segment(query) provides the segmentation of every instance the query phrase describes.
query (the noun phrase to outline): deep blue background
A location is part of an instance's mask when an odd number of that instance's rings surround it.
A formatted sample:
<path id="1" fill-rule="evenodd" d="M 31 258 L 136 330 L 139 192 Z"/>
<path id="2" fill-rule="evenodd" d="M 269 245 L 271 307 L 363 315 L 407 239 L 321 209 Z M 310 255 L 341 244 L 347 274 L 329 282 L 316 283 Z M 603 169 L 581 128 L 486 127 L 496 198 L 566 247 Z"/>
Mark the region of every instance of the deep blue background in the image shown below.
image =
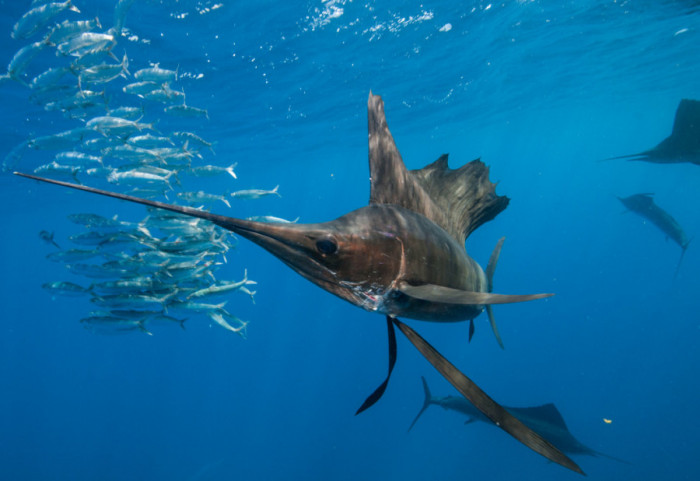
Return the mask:
<path id="1" fill-rule="evenodd" d="M 692 165 L 659 165 L 599 160 L 652 147 L 669 134 L 679 99 L 700 97 L 700 10 L 691 2 L 525 1 L 491 4 L 480 2 L 135 1 L 125 23 L 139 41 L 120 40 L 115 54 L 128 53 L 132 72 L 153 62 L 180 71 L 189 104 L 209 109 L 210 121 L 192 121 L 192 129 L 217 143 L 209 162 L 224 165 L 237 161 L 239 180 L 215 179 L 203 185 L 209 192 L 280 186 L 282 197 L 215 206 L 215 211 L 240 217 L 264 213 L 311 222 L 331 219 L 368 202 L 366 99 L 370 89 L 384 97 L 389 124 L 408 168 L 419 168 L 448 151 L 453 167 L 480 156 L 491 168 L 491 177 L 512 201 L 507 210 L 467 239 L 467 252 L 484 265 L 499 236 L 508 236 L 494 280 L 498 293 L 556 292 L 554 299 L 495 308 L 506 350 L 499 350 L 484 318 L 478 318 L 475 339 L 467 345 L 467 324 L 411 324 L 496 400 L 511 406 L 556 403 L 575 436 L 592 448 L 630 461 L 630 465 L 588 457 L 575 458 L 592 479 L 699 479 L 698 369 L 700 256 L 693 241 L 674 280 L 680 248 L 634 214 L 625 214 L 615 197 L 650 191 L 694 238 L 700 233 L 700 167 Z M 53 298 L 40 287 L 46 281 L 76 279 L 43 256 L 53 249 L 38 237 L 39 230 L 54 230 L 59 244 L 78 231 L 65 215 L 88 211 L 138 221 L 145 215 L 142 208 L 23 180 L 5 173 L 0 176 L 0 479 L 112 480 L 335 479 L 581 479 L 550 463 L 484 423 L 465 426 L 461 416 L 431 407 L 409 435 L 405 431 L 422 404 L 421 374 L 437 396 L 456 393 L 401 336 L 397 369 L 383 400 L 361 416 L 352 415 L 386 370 L 386 329 L 382 317 L 356 309 L 308 283 L 258 247 L 242 240 L 221 275 L 238 280 L 245 266 L 258 285 L 255 305 L 242 295 L 230 298 L 231 311 L 250 322 L 246 341 L 199 318 L 152 335 L 94 336 L 78 322 L 92 307 L 81 299 Z M 2 156 L 27 138 L 76 127 L 76 123 L 28 102 L 28 89 L 13 82 L 0 85 Z M 0 44 L 3 62 L 24 45 L 8 35 L 30 2 L 0 1 Z M 76 1 L 84 19 L 97 16 L 110 27 L 114 1 Z M 51 153 L 29 152 L 17 167 L 27 171 L 49 160 Z M 30 68 L 39 73 L 57 60 L 47 53 Z"/>

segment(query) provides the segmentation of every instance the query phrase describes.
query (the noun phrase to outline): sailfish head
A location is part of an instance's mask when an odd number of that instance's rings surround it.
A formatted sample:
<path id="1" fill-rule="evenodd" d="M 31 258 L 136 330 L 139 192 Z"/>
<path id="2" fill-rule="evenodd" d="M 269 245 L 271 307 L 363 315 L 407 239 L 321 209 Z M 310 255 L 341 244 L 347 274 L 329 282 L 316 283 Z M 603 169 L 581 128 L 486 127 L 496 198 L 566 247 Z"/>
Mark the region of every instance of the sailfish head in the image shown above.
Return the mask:
<path id="1" fill-rule="evenodd" d="M 252 221 L 219 215 L 188 207 L 173 205 L 71 183 L 15 172 L 20 176 L 167 210 L 189 216 L 208 220 L 225 229 L 248 239 L 268 251 L 305 278 L 332 293 L 357 305 L 363 305 L 368 301 L 367 294 L 376 291 L 380 291 L 399 274 L 402 258 L 402 244 L 395 236 L 396 226 L 392 226 L 392 219 L 376 215 L 376 207 L 370 206 L 356 210 L 330 222 L 307 224 L 277 223 Z"/>
<path id="2" fill-rule="evenodd" d="M 379 230 L 375 224 L 379 221 L 370 207 L 353 211 L 333 221 L 311 224 L 292 224 L 255 222 L 229 218 L 217 224 L 257 244 L 278 258 L 299 274 L 322 288 L 356 304 L 358 290 L 377 288 L 387 285 L 399 272 L 401 261 L 401 244 L 393 237 L 391 225 Z"/>

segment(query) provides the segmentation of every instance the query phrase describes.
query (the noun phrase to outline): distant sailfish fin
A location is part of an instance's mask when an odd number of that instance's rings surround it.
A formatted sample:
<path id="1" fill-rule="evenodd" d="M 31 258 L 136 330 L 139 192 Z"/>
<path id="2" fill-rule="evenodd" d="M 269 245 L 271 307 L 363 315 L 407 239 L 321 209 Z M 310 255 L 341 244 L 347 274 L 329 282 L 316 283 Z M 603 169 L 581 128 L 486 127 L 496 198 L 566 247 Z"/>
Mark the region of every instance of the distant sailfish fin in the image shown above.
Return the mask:
<path id="1" fill-rule="evenodd" d="M 505 304 L 523 302 L 550 297 L 554 295 L 549 293 L 521 295 L 510 295 L 496 294 L 485 292 L 467 291 L 429 284 L 414 286 L 404 282 L 399 285 L 399 290 L 407 296 L 426 301 L 449 304 L 468 305 L 476 305 Z"/>
<path id="2" fill-rule="evenodd" d="M 410 431 L 424 412 L 430 405 L 432 402 L 432 398 L 430 390 L 428 386 L 427 382 L 423 376 L 421 378 L 423 385 L 425 398 L 424 396 L 424 402 L 422 407 L 414 419 L 409 428 L 408 431 Z"/>

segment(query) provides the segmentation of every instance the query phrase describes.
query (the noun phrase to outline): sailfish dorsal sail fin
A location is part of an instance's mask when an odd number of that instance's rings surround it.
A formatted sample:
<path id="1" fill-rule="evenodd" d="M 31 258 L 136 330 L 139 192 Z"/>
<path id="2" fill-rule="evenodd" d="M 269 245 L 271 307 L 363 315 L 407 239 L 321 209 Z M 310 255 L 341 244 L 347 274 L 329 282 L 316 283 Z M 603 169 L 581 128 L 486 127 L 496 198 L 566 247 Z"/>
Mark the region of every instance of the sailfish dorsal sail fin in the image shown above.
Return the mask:
<path id="1" fill-rule="evenodd" d="M 368 102 L 369 158 L 371 183 L 370 204 L 391 204 L 400 206 L 423 215 L 440 226 L 460 242 L 464 243 L 469 234 L 482 224 L 492 219 L 508 206 L 509 198 L 495 194 L 495 185 L 489 179 L 489 169 L 479 160 L 472 161 L 457 169 L 449 169 L 446 154 L 424 168 L 410 171 L 406 168 L 387 125 L 382 98 L 370 94 Z"/>

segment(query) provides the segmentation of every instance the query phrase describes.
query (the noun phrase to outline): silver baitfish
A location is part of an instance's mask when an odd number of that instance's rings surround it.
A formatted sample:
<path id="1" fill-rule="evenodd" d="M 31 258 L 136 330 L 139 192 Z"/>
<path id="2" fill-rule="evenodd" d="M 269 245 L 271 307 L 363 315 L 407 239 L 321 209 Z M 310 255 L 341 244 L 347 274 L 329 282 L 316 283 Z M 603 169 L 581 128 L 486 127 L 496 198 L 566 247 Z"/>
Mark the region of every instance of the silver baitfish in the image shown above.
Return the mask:
<path id="1" fill-rule="evenodd" d="M 238 290 L 247 285 L 254 285 L 258 282 L 247 279 L 247 268 L 244 273 L 244 280 L 233 282 L 221 282 L 196 291 L 188 295 L 186 299 L 188 300 L 193 298 L 204 297 L 221 294 L 233 291 Z"/>
<path id="2" fill-rule="evenodd" d="M 69 263 L 82 261 L 103 255 L 101 251 L 97 249 L 91 250 L 71 249 L 69 250 L 53 252 L 46 255 L 47 259 L 54 262 L 62 262 Z"/>
<path id="3" fill-rule="evenodd" d="M 261 216 L 252 216 L 245 218 L 248 220 L 259 222 L 282 223 L 295 223 L 299 221 L 299 217 L 293 220 L 288 220 L 278 217 L 267 215 L 263 215 Z"/>
<path id="4" fill-rule="evenodd" d="M 75 21 L 67 20 L 55 25 L 48 35 L 47 38 L 51 43 L 57 45 L 63 43 L 80 34 L 86 32 L 91 31 L 97 28 L 103 28 L 96 16 L 93 20 L 83 20 Z"/>
<path id="5" fill-rule="evenodd" d="M 237 179 L 237 177 L 234 170 L 238 163 L 234 163 L 227 167 L 222 167 L 214 165 L 199 166 L 190 168 L 187 172 L 190 175 L 198 177 L 206 177 L 215 176 L 224 173 L 228 174 L 235 179 Z"/>
<path id="6" fill-rule="evenodd" d="M 231 197 L 242 199 L 257 199 L 266 196 L 275 195 L 281 197 L 278 191 L 279 185 L 277 185 L 274 189 L 270 190 L 252 189 L 245 190 L 241 190 L 231 193 Z"/>
<path id="7" fill-rule="evenodd" d="M 70 282 L 58 281 L 60 282 L 52 282 L 43 284 L 42 287 L 53 294 L 71 297 L 81 296 L 91 294 L 91 290 Z"/>
<path id="8" fill-rule="evenodd" d="M 171 83 L 177 81 L 177 71 L 160 68 L 158 63 L 151 67 L 141 69 L 134 73 L 134 78 L 138 81 L 149 81 L 161 84 Z"/>
<path id="9" fill-rule="evenodd" d="M 15 39 L 21 39 L 30 37 L 40 29 L 46 25 L 57 15 L 66 10 L 81 13 L 77 7 L 73 6 L 71 0 L 60 3 L 56 2 L 50 3 L 33 8 L 23 15 L 14 26 L 11 35 Z"/>
<path id="10" fill-rule="evenodd" d="M 180 105 L 172 105 L 164 109 L 164 112 L 169 114 L 174 115 L 185 117 L 192 117 L 199 118 L 203 117 L 209 120 L 208 111 L 204 109 L 189 106 L 184 103 Z"/>
<path id="11" fill-rule="evenodd" d="M 228 200 L 224 195 L 219 195 L 207 193 L 203 191 L 197 191 L 195 192 L 183 192 L 177 193 L 177 197 L 191 204 L 209 204 L 214 202 L 219 201 L 223 202 L 226 206 L 230 208 L 231 206 Z"/>

